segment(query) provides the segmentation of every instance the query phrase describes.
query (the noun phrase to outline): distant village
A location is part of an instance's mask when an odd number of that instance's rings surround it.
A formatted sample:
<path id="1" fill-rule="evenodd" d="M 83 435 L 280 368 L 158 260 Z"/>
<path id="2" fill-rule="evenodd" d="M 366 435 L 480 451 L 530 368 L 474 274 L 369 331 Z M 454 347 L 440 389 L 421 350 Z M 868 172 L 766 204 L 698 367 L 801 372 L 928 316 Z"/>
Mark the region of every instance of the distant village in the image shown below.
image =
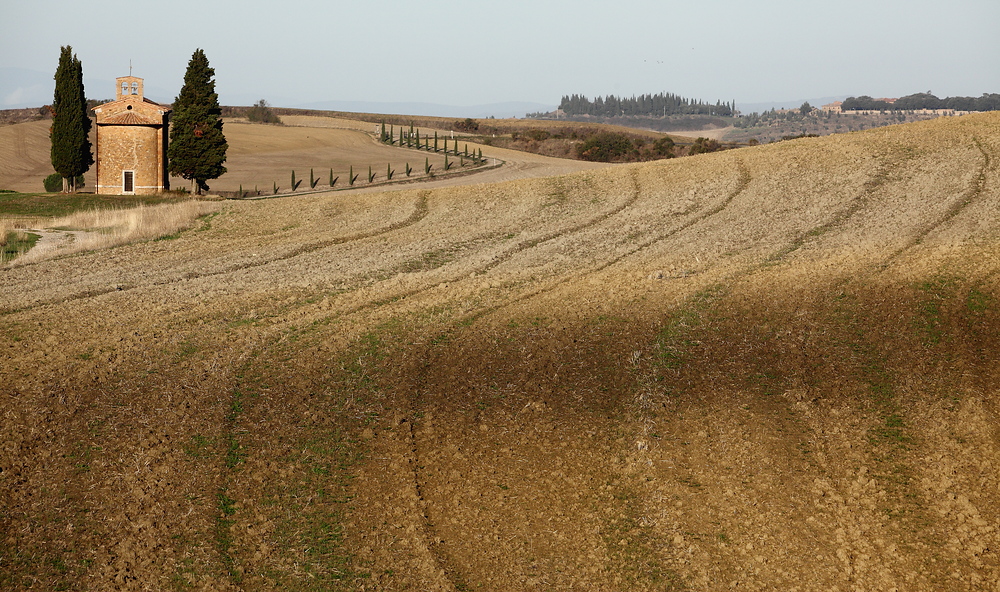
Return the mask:
<path id="1" fill-rule="evenodd" d="M 846 110 L 842 109 L 843 101 L 837 101 L 821 106 L 820 110 L 830 113 L 852 115 L 877 114 L 882 112 L 879 110 Z M 911 114 L 924 115 L 951 116 L 968 114 L 972 111 L 963 111 L 952 109 L 916 109 L 912 110 L 905 110 L 900 112 Z M 896 98 L 876 98 L 875 101 L 883 102 L 891 105 L 900 99 Z"/>

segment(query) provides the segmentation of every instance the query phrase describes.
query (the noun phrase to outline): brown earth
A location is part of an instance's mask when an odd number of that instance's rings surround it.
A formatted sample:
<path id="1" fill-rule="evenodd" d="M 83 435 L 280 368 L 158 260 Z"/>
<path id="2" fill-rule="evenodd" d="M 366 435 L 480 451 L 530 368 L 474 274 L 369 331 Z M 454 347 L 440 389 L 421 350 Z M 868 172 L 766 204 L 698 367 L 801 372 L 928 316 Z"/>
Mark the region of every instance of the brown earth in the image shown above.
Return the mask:
<path id="1" fill-rule="evenodd" d="M 337 193 L 226 203 L 222 213 L 173 240 L 144 243 L 5 269 L 0 303 L 0 578 L 1 589 L 384 590 L 1000 590 L 1000 435 L 997 422 L 1000 337 L 1000 116 L 985 114 L 658 162 L 489 184 L 464 176 L 464 185 Z"/>

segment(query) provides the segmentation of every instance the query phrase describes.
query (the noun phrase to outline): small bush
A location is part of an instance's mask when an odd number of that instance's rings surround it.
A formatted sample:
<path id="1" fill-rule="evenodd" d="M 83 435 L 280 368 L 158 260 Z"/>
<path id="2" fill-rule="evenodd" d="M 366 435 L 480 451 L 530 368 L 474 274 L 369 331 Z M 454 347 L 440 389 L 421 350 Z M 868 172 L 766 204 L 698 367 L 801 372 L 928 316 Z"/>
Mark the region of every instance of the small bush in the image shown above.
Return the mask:
<path id="1" fill-rule="evenodd" d="M 548 131 L 537 129 L 533 129 L 528 131 L 523 134 L 532 140 L 541 142 L 549 139 L 550 135 Z"/>
<path id="2" fill-rule="evenodd" d="M 652 149 L 652 153 L 656 156 L 662 158 L 672 158 L 675 156 L 674 152 L 675 144 L 671 137 L 662 137 L 653 142 Z"/>
<path id="3" fill-rule="evenodd" d="M 52 193 L 62 191 L 63 185 L 63 177 L 57 173 L 53 173 L 45 177 L 43 182 L 45 190 Z"/>
<path id="4" fill-rule="evenodd" d="M 53 173 L 43 179 L 43 184 L 46 191 L 52 193 L 61 192 L 63 189 L 63 177 L 57 173 Z M 83 175 L 79 175 L 76 180 L 76 187 L 79 188 L 84 187 L 84 179 Z"/>
<path id="5" fill-rule="evenodd" d="M 478 122 L 470 118 L 467 118 L 463 121 L 457 121 L 454 123 L 454 127 L 456 130 L 469 132 L 478 131 L 479 127 Z"/>
<path id="6" fill-rule="evenodd" d="M 247 111 L 247 119 L 251 122 L 257 123 L 282 124 L 280 117 L 275 114 L 266 100 L 262 99 Z"/>
<path id="7" fill-rule="evenodd" d="M 708 153 L 714 152 L 724 149 L 717 140 L 700 137 L 695 140 L 695 142 L 689 150 L 689 155 Z"/>
<path id="8" fill-rule="evenodd" d="M 623 159 L 637 151 L 631 139 L 624 134 L 611 132 L 601 132 L 589 138 L 577 146 L 577 154 L 581 159 L 602 162 L 609 162 Z"/>

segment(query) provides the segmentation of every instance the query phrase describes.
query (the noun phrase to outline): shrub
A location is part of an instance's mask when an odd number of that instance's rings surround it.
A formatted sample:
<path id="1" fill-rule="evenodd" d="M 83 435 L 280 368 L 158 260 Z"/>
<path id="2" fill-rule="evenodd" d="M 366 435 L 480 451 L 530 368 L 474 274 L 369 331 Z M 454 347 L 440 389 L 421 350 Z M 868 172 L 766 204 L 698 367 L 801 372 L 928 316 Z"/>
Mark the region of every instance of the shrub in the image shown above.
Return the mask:
<path id="1" fill-rule="evenodd" d="M 53 173 L 43 179 L 43 184 L 46 191 L 52 193 L 61 192 L 63 189 L 63 177 L 57 173 Z M 76 179 L 76 186 L 78 189 L 84 186 L 84 175 L 78 175 Z"/>
<path id="2" fill-rule="evenodd" d="M 695 140 L 695 142 L 689 150 L 689 155 L 708 153 L 715 152 L 721 150 L 722 146 L 717 140 L 700 137 Z"/>
<path id="3" fill-rule="evenodd" d="M 593 161 L 606 162 L 623 159 L 636 151 L 635 147 L 631 139 L 623 133 L 601 132 L 592 136 L 577 146 L 577 154 L 580 159 Z"/>
<path id="4" fill-rule="evenodd" d="M 470 132 L 474 131 L 478 131 L 479 127 L 478 122 L 470 118 L 466 118 L 463 122 L 462 120 L 454 122 L 454 128 L 457 130 Z"/>
<path id="5" fill-rule="evenodd" d="M 43 180 L 45 190 L 52 193 L 61 192 L 63 187 L 63 179 L 61 175 L 57 173 L 52 173 Z"/>
<path id="6" fill-rule="evenodd" d="M 247 119 L 251 122 L 257 123 L 280 124 L 282 123 L 281 119 L 271 109 L 266 100 L 262 99 L 250 108 L 247 112 Z"/>
<path id="7" fill-rule="evenodd" d="M 528 131 L 523 134 L 532 140 L 541 142 L 546 140 L 550 137 L 550 133 L 547 130 L 533 129 Z"/>
<path id="8" fill-rule="evenodd" d="M 662 158 L 672 158 L 675 156 L 674 152 L 675 144 L 671 137 L 662 137 L 653 142 L 652 149 L 652 153 L 656 156 Z"/>

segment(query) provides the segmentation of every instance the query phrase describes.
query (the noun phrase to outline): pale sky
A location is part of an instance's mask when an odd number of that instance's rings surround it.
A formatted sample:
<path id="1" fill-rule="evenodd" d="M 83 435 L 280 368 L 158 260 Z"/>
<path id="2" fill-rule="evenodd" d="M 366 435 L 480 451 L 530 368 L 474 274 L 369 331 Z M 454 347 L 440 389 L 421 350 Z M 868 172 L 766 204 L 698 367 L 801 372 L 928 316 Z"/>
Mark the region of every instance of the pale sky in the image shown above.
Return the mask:
<path id="1" fill-rule="evenodd" d="M 36 71 L 52 78 L 62 45 L 71 45 L 83 66 L 88 97 L 109 99 L 115 91 L 86 81 L 111 81 L 128 73 L 131 59 L 134 74 L 145 79 L 148 96 L 154 88 L 171 95 L 150 98 L 170 103 L 182 84 L 184 71 L 194 49 L 203 48 L 215 72 L 222 104 L 250 104 L 261 97 L 280 107 L 322 101 L 426 102 L 460 106 L 515 101 L 556 105 L 565 94 L 630 96 L 664 91 L 713 102 L 717 100 L 751 103 L 844 95 L 900 96 L 929 90 L 940 97 L 1000 92 L 1000 0 L 835 0 L 830 2 L 729 0 L 509 0 L 505 2 L 372 0 L 351 2 L 187 0 L 141 1 L 0 0 L 4 33 L 0 38 L 0 74 L 13 79 L 12 68 Z"/>

